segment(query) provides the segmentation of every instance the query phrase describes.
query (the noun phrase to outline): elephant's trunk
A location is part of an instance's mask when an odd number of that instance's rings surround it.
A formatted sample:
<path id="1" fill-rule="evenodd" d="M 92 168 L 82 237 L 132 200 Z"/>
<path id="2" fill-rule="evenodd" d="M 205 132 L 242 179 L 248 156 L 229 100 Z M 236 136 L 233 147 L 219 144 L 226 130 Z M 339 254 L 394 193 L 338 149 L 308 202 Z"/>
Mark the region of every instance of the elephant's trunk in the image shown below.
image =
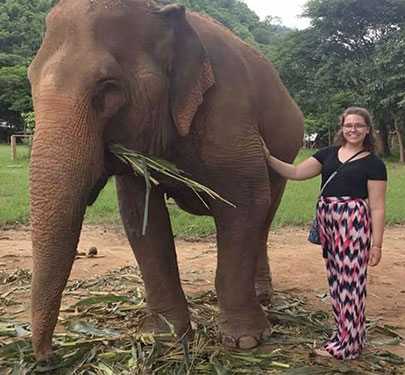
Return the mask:
<path id="1" fill-rule="evenodd" d="M 33 255 L 32 300 L 32 333 L 35 356 L 39 360 L 48 358 L 51 354 L 52 334 L 57 321 L 63 289 L 66 284 L 74 260 L 87 200 L 100 175 L 103 162 L 103 150 L 101 135 L 97 134 L 96 127 L 88 124 L 89 120 L 85 105 L 79 105 L 66 98 L 53 94 L 51 99 L 41 98 L 35 102 L 36 120 L 36 130 L 31 157 L 30 174 L 30 194 Z"/>

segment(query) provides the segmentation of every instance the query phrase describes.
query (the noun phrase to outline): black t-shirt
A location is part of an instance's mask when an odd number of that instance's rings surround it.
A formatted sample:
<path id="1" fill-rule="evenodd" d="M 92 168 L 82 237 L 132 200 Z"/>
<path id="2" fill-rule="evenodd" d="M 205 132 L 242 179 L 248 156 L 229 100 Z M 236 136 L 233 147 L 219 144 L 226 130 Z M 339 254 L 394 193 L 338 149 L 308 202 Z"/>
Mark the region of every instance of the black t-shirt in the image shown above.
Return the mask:
<path id="1" fill-rule="evenodd" d="M 382 160 L 372 153 L 364 157 L 348 162 L 340 169 L 335 177 L 331 180 L 323 191 L 322 196 L 327 197 L 335 196 L 333 197 L 348 196 L 358 198 L 368 198 L 367 180 L 387 180 L 387 175 L 386 168 Z M 322 186 L 333 172 L 337 170 L 342 163 L 338 160 L 338 154 L 339 146 L 331 146 L 318 151 L 312 156 L 322 164 Z"/>

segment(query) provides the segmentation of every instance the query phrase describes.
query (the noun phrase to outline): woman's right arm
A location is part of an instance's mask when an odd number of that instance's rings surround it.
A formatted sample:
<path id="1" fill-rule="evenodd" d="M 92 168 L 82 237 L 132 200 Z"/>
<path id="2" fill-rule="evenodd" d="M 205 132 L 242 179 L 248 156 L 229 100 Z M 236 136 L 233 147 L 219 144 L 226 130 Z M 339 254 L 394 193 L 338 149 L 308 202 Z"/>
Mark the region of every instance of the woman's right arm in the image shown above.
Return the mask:
<path id="1" fill-rule="evenodd" d="M 277 173 L 286 178 L 294 180 L 303 180 L 311 178 L 321 173 L 322 165 L 318 160 L 313 157 L 308 158 L 297 166 L 284 162 L 276 158 L 270 154 L 266 146 L 263 141 L 263 147 L 266 161 L 270 168 L 274 169 Z"/>

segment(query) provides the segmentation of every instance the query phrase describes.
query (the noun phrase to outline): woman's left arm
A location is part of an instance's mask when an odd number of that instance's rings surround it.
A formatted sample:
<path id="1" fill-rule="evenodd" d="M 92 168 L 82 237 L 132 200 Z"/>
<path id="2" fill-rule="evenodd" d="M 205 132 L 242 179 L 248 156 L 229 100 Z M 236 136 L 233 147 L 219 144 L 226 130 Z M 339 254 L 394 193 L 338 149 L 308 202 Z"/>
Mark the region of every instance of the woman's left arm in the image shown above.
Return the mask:
<path id="1" fill-rule="evenodd" d="M 385 199 L 387 182 L 382 180 L 368 180 L 369 205 L 370 207 L 372 231 L 372 241 L 368 264 L 371 266 L 376 266 L 380 262 L 382 254 L 382 250 L 383 236 L 385 224 Z"/>

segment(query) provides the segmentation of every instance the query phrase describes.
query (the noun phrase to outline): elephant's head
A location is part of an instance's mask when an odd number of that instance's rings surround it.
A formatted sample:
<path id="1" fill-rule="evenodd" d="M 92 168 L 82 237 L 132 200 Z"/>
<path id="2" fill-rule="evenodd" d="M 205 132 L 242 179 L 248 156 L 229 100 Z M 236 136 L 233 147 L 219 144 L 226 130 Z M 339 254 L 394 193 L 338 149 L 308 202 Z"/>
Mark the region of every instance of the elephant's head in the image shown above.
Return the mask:
<path id="1" fill-rule="evenodd" d="M 187 22 L 183 6 L 173 5 L 161 7 L 149 0 L 98 1 L 63 0 L 48 14 L 46 34 L 41 47 L 29 70 L 36 120 L 36 128 L 31 158 L 30 181 L 31 216 L 34 262 L 32 300 L 33 342 L 37 359 L 47 358 L 51 352 L 51 337 L 58 315 L 62 291 L 66 283 L 74 258 L 86 205 L 93 201 L 109 175 L 117 173 L 106 155 L 105 146 L 108 141 L 118 142 L 137 150 L 162 155 L 176 137 L 188 135 L 191 122 L 204 93 L 214 82 L 211 66 L 204 48 L 198 36 Z"/>

